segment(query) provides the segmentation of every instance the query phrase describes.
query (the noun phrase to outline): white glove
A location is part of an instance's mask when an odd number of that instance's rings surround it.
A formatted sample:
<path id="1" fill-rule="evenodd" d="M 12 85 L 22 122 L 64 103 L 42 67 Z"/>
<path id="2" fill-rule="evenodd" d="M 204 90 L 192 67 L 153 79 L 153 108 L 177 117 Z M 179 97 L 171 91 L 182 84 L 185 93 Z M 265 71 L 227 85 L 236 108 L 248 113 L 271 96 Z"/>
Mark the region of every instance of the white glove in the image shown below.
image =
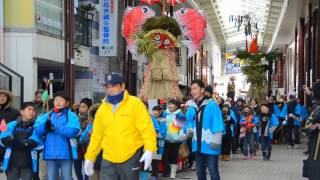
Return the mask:
<path id="1" fill-rule="evenodd" d="M 93 162 L 89 160 L 85 160 L 84 165 L 84 171 L 85 175 L 90 176 L 92 176 L 94 173 L 94 163 Z"/>
<path id="2" fill-rule="evenodd" d="M 142 162 L 144 162 L 144 171 L 148 170 L 150 167 L 152 162 L 153 152 L 149 151 L 145 151 L 140 160 L 140 164 Z"/>

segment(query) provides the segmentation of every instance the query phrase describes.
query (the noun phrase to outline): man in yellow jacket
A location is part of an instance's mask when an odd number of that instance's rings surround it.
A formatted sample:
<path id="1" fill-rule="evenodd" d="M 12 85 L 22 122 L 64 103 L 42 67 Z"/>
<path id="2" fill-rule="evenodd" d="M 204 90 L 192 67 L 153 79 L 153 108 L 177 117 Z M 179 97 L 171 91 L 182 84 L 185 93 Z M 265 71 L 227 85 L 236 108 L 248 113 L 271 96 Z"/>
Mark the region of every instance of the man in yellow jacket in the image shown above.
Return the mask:
<path id="1" fill-rule="evenodd" d="M 84 170 L 85 174 L 89 176 L 93 175 L 94 170 L 93 169 L 95 159 L 102 149 L 103 153 L 103 160 L 101 165 L 100 178 L 106 180 L 138 180 L 139 178 L 140 163 L 144 163 L 143 170 L 147 170 L 151 164 L 153 152 L 156 152 L 156 134 L 149 114 L 143 102 L 137 98 L 128 94 L 128 93 L 125 89 L 125 85 L 122 76 L 117 73 L 113 73 L 107 76 L 106 85 L 107 94 L 96 114 L 93 126 L 93 130 L 85 158 Z M 141 158 L 141 156 L 143 149 L 144 152 Z"/>

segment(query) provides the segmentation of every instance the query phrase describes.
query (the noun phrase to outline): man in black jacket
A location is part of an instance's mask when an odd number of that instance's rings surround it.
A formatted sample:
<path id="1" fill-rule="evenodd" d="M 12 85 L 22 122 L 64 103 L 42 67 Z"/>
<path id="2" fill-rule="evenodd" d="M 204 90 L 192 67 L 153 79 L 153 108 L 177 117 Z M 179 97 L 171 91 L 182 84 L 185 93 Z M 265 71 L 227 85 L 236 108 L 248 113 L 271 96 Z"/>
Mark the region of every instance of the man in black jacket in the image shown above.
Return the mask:
<path id="1" fill-rule="evenodd" d="M 4 120 L 7 124 L 12 121 L 17 119 L 20 114 L 18 110 L 12 107 L 13 99 L 14 101 L 13 96 L 11 92 L 7 90 L 0 90 L 0 123 Z M 4 155 L 4 151 L 6 151 L 2 148 L 0 148 L 0 164 L 1 166 Z M 0 172 L 2 172 L 2 169 L 0 169 Z"/>

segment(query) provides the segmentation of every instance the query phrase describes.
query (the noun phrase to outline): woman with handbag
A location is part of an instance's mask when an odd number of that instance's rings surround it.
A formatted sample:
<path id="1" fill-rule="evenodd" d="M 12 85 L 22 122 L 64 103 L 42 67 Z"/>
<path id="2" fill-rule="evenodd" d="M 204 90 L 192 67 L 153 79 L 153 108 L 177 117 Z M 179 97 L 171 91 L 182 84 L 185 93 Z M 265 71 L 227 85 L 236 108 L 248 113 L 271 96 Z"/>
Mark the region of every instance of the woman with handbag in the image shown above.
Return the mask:
<path id="1" fill-rule="evenodd" d="M 303 167 L 303 176 L 308 178 L 310 180 L 318 180 L 320 176 L 320 170 L 319 172 L 320 166 L 320 82 L 316 82 L 313 86 L 313 95 L 312 93 L 313 98 L 312 105 L 313 103 L 312 111 L 308 120 L 306 124 L 306 127 L 309 131 L 308 154 L 308 159 L 303 161 L 304 166 Z"/>
<path id="2" fill-rule="evenodd" d="M 256 118 L 253 114 L 253 112 L 250 106 L 245 106 L 243 110 L 243 115 L 241 116 L 240 123 L 241 128 L 240 129 L 240 139 L 241 139 L 243 144 L 243 148 L 244 160 L 253 159 L 254 145 L 254 133 L 256 133 L 257 132 L 256 127 L 257 123 Z M 248 150 L 248 144 L 249 146 L 249 153 Z"/>

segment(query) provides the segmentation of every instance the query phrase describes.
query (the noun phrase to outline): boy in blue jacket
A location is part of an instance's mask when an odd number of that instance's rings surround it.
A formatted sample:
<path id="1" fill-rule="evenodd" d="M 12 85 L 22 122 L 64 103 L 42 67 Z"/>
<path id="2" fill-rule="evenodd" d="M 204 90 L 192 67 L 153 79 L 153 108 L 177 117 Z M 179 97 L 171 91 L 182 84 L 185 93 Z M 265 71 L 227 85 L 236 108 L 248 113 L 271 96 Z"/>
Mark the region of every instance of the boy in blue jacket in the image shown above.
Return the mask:
<path id="1" fill-rule="evenodd" d="M 161 161 L 163 152 L 164 152 L 165 137 L 166 133 L 166 124 L 162 117 L 161 116 L 161 108 L 160 106 L 156 106 L 153 108 L 153 112 L 152 119 L 155 129 L 157 133 L 157 152 L 154 156 L 152 162 L 152 171 L 151 175 L 153 180 L 156 180 L 158 176 L 158 172 L 159 162 Z"/>
<path id="2" fill-rule="evenodd" d="M 80 131 L 80 124 L 77 115 L 68 108 L 70 99 L 68 95 L 64 92 L 57 92 L 54 96 L 54 110 L 38 118 L 34 126 L 35 130 L 35 134 L 39 137 L 45 137 L 44 144 L 44 148 L 43 157 L 46 161 L 47 167 L 47 180 L 56 180 L 59 175 L 59 170 L 61 173 L 62 180 L 72 180 L 72 166 L 73 160 L 77 160 L 77 147 L 76 138 Z"/>
<path id="3" fill-rule="evenodd" d="M 35 149 L 38 145 L 38 141 L 36 137 L 32 136 L 33 132 L 34 119 L 36 114 L 35 111 L 35 107 L 34 103 L 30 102 L 24 102 L 21 106 L 20 111 L 21 117 L 9 123 L 5 132 L 1 133 L 1 142 L 4 147 L 6 147 L 6 154 L 3 161 L 3 168 L 6 172 L 7 178 L 9 180 L 16 180 L 21 178 L 23 180 L 32 180 L 34 173 L 38 172 L 37 165 L 38 161 L 37 157 L 37 153 Z"/>
<path id="4" fill-rule="evenodd" d="M 263 157 L 263 160 L 270 160 L 272 148 L 271 146 L 273 137 L 273 134 L 275 130 L 279 124 L 279 122 L 275 115 L 274 114 L 270 112 L 268 104 L 263 104 L 259 107 L 261 107 L 261 112 L 258 117 L 258 120 L 261 125 L 261 127 L 259 131 L 259 134 L 261 138 L 261 145 Z"/>

